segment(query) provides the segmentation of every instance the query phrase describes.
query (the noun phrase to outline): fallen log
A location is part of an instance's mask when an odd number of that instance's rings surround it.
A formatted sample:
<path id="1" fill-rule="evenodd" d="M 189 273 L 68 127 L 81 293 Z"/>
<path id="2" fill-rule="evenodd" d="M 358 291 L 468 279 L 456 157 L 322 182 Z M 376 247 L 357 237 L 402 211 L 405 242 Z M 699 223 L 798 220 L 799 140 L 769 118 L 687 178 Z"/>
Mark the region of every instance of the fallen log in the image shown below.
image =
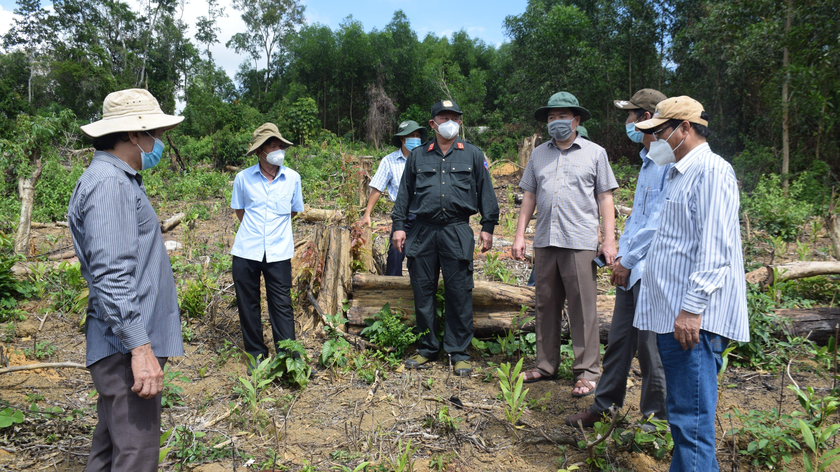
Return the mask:
<path id="1" fill-rule="evenodd" d="M 59 221 L 52 223 L 44 223 L 32 222 L 31 225 L 32 228 L 66 228 L 69 226 L 67 222 L 63 221 Z"/>
<path id="2" fill-rule="evenodd" d="M 615 209 L 616 215 L 630 216 L 632 213 L 632 209 L 633 208 L 620 205 L 615 205 Z"/>
<path id="3" fill-rule="evenodd" d="M 309 222 L 316 222 L 335 223 L 341 221 L 344 216 L 342 210 L 312 209 L 308 209 L 297 215 L 297 218 Z"/>
<path id="4" fill-rule="evenodd" d="M 167 219 L 160 223 L 161 233 L 165 233 L 170 231 L 179 225 L 181 221 L 187 214 L 180 212 Z"/>
<path id="5" fill-rule="evenodd" d="M 778 282 L 822 275 L 840 274 L 840 262 L 836 261 L 807 261 L 805 262 L 795 262 L 772 266 L 766 266 L 752 271 L 746 274 L 745 278 L 748 283 L 758 284 L 765 286 Z M 774 273 L 778 276 L 776 280 Z"/>
<path id="6" fill-rule="evenodd" d="M 836 327 L 840 322 L 840 308 L 818 307 L 817 308 L 801 309 L 781 309 L 775 311 L 775 315 L 781 317 L 789 318 L 791 322 L 791 334 L 795 336 L 806 337 L 820 345 L 825 345 L 830 337 L 834 336 L 836 331 Z"/>

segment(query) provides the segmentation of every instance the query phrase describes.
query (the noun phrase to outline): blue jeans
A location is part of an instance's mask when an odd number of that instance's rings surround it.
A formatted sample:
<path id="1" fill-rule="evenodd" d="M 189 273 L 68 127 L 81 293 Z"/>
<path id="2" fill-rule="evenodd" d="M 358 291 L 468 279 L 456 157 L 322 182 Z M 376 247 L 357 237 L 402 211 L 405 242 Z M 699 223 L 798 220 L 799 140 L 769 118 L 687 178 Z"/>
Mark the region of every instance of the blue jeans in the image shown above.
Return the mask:
<path id="1" fill-rule="evenodd" d="M 672 333 L 658 334 L 658 345 L 666 379 L 666 398 L 667 414 L 675 446 L 670 472 L 717 472 L 719 468 L 715 453 L 715 419 L 717 396 L 717 375 L 722 365 L 722 353 L 730 340 L 721 336 L 700 330 L 700 343 L 693 349 L 684 350 Z"/>

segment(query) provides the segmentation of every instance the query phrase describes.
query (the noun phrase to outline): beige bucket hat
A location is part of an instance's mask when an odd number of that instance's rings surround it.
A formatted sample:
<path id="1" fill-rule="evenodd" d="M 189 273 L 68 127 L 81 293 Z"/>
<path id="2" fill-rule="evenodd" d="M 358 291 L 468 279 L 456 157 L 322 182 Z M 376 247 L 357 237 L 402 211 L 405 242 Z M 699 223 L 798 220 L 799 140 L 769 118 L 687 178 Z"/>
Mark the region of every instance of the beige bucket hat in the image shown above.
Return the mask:
<path id="1" fill-rule="evenodd" d="M 163 113 L 157 100 L 145 89 L 127 89 L 111 93 L 104 99 L 103 106 L 102 119 L 98 121 L 80 127 L 82 132 L 89 137 L 94 138 L 118 132 L 139 131 L 149 131 L 162 128 L 166 130 L 173 128 L 184 120 L 184 116 L 174 116 Z"/>
<path id="2" fill-rule="evenodd" d="M 293 143 L 283 138 L 276 125 L 272 123 L 265 123 L 254 131 L 252 142 L 246 156 L 253 154 L 256 151 L 267 141 L 271 138 L 277 138 L 288 146 L 292 146 Z"/>

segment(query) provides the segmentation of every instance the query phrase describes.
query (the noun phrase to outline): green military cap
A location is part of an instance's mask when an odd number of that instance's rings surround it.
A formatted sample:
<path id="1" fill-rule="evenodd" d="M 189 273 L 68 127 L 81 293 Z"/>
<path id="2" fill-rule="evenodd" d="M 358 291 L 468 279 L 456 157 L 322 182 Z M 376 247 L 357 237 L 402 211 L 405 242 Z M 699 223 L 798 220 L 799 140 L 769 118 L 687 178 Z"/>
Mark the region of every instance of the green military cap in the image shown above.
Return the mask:
<path id="1" fill-rule="evenodd" d="M 582 137 L 586 139 L 592 141 L 589 137 L 588 132 L 586 128 L 582 126 L 577 126 L 576 130 L 580 135 Z"/>
<path id="2" fill-rule="evenodd" d="M 433 119 L 438 114 L 443 111 L 452 111 L 458 114 L 463 114 L 463 113 L 455 102 L 448 99 L 444 99 L 440 100 L 433 105 L 431 111 L 431 118 Z"/>
<path id="3" fill-rule="evenodd" d="M 551 109 L 564 108 L 576 109 L 581 119 L 581 123 L 591 118 L 591 115 L 589 111 L 579 105 L 579 102 L 575 96 L 567 92 L 560 92 L 551 96 L 546 106 L 540 107 L 534 112 L 534 116 L 537 121 L 547 122 L 547 115 Z"/>
<path id="4" fill-rule="evenodd" d="M 421 142 L 425 142 L 427 140 L 428 132 L 426 128 L 421 126 L 416 122 L 412 120 L 408 120 L 400 123 L 398 127 L 398 131 L 392 137 L 392 145 L 396 147 L 402 147 L 402 142 L 400 137 L 406 136 L 418 130 L 420 131 L 420 136 Z"/>
<path id="5" fill-rule="evenodd" d="M 666 96 L 657 90 L 645 88 L 638 91 L 631 97 L 629 101 L 625 100 L 614 100 L 614 104 L 618 109 L 630 110 L 641 109 L 650 113 L 654 113 L 657 104 L 667 98 Z"/>

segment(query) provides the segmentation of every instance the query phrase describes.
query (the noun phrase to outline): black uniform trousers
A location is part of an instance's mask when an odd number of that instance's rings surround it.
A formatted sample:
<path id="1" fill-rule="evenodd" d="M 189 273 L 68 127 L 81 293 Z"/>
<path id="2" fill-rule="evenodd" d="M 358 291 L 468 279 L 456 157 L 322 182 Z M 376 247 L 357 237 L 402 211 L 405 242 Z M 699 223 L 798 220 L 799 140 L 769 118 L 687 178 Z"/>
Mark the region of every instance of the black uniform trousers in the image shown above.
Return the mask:
<path id="1" fill-rule="evenodd" d="M 269 316 L 275 347 L 277 342 L 288 339 L 295 339 L 294 320 L 290 291 L 292 281 L 291 270 L 291 259 L 269 263 L 264 258 L 261 262 L 233 256 L 232 273 L 237 299 L 237 303 L 245 351 L 256 358 L 260 356 L 264 359 L 268 357 L 269 351 L 264 341 L 261 316 L 260 291 L 260 275 L 264 276 Z"/>
<path id="2" fill-rule="evenodd" d="M 419 346 L 420 355 L 428 359 L 436 359 L 440 351 L 440 341 L 437 336 L 436 297 L 439 275 L 442 269 L 445 294 L 445 332 L 443 342 L 443 352 L 450 355 L 453 363 L 470 358 L 467 350 L 474 334 L 473 317 L 472 290 L 474 286 L 472 256 L 475 243 L 473 231 L 466 221 L 444 225 L 434 225 L 422 222 L 418 219 L 407 236 L 405 249 L 414 296 L 417 327 L 421 335 Z"/>
<path id="3" fill-rule="evenodd" d="M 386 270 L 385 275 L 390 276 L 402 276 L 402 266 L 405 256 L 405 252 L 400 252 L 394 247 L 392 242 L 389 242 L 386 265 Z M 406 234 L 410 232 L 412 226 L 416 216 L 410 213 L 404 225 Z M 391 239 L 393 236 L 393 228 L 392 226 Z"/>

